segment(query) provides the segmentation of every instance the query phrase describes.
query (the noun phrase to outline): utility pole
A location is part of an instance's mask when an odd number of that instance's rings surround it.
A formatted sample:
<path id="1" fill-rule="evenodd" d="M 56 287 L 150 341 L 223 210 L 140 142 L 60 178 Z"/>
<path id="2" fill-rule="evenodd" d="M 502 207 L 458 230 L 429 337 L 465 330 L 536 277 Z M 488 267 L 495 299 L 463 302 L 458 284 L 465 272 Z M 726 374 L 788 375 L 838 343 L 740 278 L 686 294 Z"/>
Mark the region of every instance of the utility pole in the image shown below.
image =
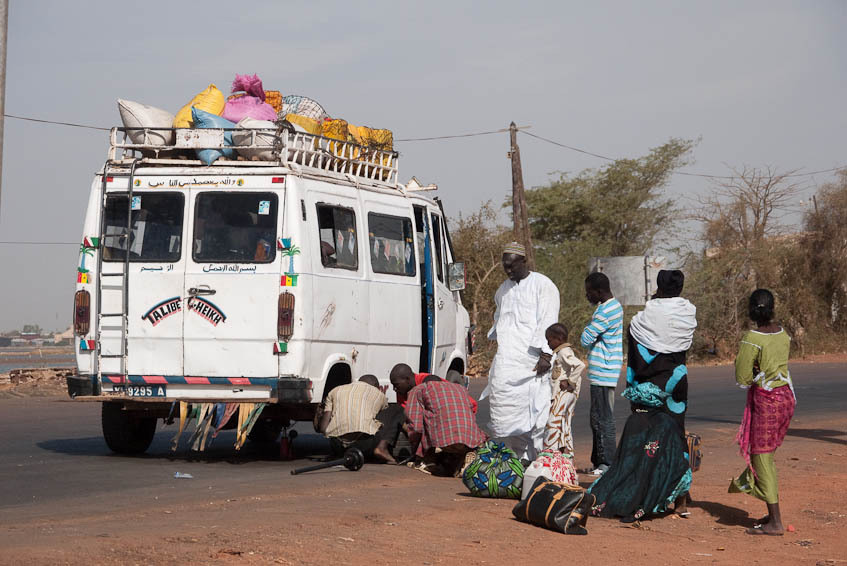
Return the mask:
<path id="1" fill-rule="evenodd" d="M 511 160 L 512 180 L 513 219 L 515 240 L 523 244 L 526 249 L 526 260 L 530 269 L 535 270 L 534 253 L 528 221 L 528 213 L 523 182 L 520 152 L 516 139 L 517 129 L 515 122 L 510 123 L 510 147 L 509 156 Z"/>
<path id="2" fill-rule="evenodd" d="M 4 122 L 5 106 L 5 89 L 7 42 L 8 18 L 8 0 L 0 0 L 0 200 L 2 193 L 2 175 L 3 153 Z"/>

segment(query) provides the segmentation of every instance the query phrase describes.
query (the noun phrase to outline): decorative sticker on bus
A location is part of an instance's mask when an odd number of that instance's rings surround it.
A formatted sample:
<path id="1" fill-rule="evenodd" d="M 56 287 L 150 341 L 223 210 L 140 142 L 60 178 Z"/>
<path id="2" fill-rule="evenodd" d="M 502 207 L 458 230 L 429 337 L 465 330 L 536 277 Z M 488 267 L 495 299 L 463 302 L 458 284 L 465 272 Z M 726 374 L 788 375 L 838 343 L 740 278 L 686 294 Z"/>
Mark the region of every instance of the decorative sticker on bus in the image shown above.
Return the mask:
<path id="1" fill-rule="evenodd" d="M 86 268 L 85 261 L 87 256 L 93 256 L 95 251 L 99 245 L 99 238 L 95 237 L 84 237 L 82 244 L 80 246 L 80 263 L 78 267 L 78 274 L 88 274 L 89 270 Z M 88 283 L 88 279 L 86 276 L 84 283 Z M 78 282 L 84 282 L 80 281 L 78 276 Z"/>
<path id="2" fill-rule="evenodd" d="M 181 297 L 175 296 L 160 302 L 147 311 L 141 318 L 151 323 L 151 325 L 155 327 L 165 319 L 182 310 L 181 301 Z"/>
<path id="3" fill-rule="evenodd" d="M 220 323 L 225 322 L 226 316 L 218 307 L 211 302 L 200 297 L 193 297 L 188 300 L 187 306 L 189 311 L 196 313 L 213 325 L 216 326 Z"/>

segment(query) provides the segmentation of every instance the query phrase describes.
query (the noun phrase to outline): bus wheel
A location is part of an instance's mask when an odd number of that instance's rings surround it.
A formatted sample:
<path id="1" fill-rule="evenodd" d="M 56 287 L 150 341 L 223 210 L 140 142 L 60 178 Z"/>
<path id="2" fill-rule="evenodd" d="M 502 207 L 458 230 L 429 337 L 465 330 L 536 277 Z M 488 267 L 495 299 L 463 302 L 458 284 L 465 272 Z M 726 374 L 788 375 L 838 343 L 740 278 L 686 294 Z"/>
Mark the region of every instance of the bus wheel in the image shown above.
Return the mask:
<path id="1" fill-rule="evenodd" d="M 134 455 L 144 453 L 152 442 L 156 428 L 156 417 L 136 417 L 130 412 L 123 410 L 122 404 L 117 402 L 102 402 L 101 420 L 103 435 L 107 445 L 111 450 L 119 454 Z"/>

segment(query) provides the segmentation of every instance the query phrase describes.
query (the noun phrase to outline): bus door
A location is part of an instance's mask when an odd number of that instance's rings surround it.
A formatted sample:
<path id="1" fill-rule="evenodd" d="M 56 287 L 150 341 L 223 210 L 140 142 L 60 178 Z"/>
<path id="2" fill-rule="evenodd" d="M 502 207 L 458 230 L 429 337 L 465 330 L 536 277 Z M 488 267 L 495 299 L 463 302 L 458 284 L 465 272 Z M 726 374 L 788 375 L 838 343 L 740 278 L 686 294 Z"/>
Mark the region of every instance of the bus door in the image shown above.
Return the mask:
<path id="1" fill-rule="evenodd" d="M 432 367 L 431 372 L 444 378 L 448 369 L 450 361 L 450 355 L 456 347 L 456 327 L 457 305 L 453 295 L 448 286 L 448 254 L 442 217 L 439 209 L 435 206 L 431 206 L 429 210 L 430 222 L 430 243 L 433 251 L 432 255 L 433 295 L 435 319 L 432 349 Z"/>
<path id="2" fill-rule="evenodd" d="M 130 207 L 127 194 L 107 195 L 103 217 L 102 272 L 100 279 L 101 313 L 122 313 L 125 292 L 128 323 L 126 341 L 127 360 L 126 373 L 130 375 L 183 375 L 183 317 L 182 300 L 186 259 L 183 243 L 186 192 L 151 192 L 135 191 Z M 100 332 L 103 374 L 121 374 L 122 363 L 118 355 L 123 352 L 121 318 L 111 316 L 102 318 Z M 122 273 L 127 252 L 129 256 L 128 289 L 124 290 Z M 127 236 L 127 216 L 129 210 L 131 214 L 130 232 Z M 94 254 L 87 258 L 92 268 Z M 81 265 L 80 272 L 89 270 Z"/>
<path id="3" fill-rule="evenodd" d="M 276 377 L 279 372 L 278 359 L 274 352 L 277 335 L 277 304 L 285 258 L 277 246 L 277 237 L 281 233 L 283 190 L 253 190 L 215 191 L 190 189 L 190 233 L 184 290 L 184 370 L 186 376 L 221 377 Z"/>

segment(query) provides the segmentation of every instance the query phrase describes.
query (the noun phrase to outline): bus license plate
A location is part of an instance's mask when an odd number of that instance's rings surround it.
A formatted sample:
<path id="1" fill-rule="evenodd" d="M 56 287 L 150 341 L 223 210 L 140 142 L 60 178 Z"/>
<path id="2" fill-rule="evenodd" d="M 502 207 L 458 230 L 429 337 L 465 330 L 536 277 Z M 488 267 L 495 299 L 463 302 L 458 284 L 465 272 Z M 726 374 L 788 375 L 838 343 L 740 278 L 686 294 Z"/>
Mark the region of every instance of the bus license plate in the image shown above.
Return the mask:
<path id="1" fill-rule="evenodd" d="M 114 391 L 122 393 L 129 397 L 147 398 L 154 397 L 166 397 L 166 385 L 155 385 L 139 386 L 131 385 L 129 386 L 116 386 Z"/>

